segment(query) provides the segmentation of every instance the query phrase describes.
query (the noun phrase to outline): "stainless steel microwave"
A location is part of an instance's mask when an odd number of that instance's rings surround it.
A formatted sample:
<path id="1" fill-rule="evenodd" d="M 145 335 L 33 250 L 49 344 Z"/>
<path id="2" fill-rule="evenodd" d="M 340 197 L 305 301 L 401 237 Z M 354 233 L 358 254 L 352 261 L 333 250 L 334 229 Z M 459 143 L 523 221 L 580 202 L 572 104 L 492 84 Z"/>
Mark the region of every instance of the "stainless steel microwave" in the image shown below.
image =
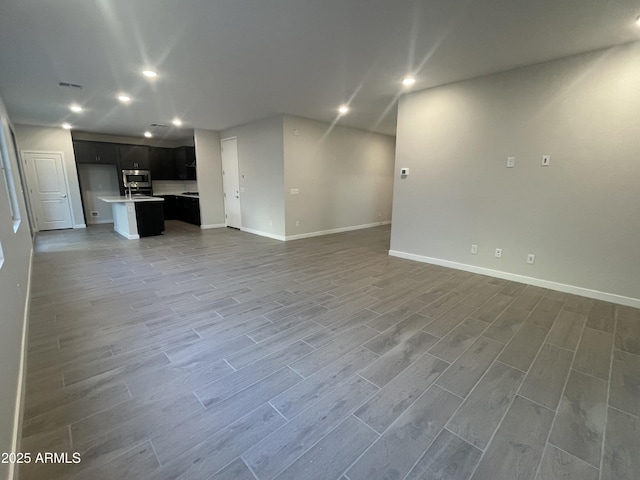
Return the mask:
<path id="1" fill-rule="evenodd" d="M 123 183 L 125 188 L 138 189 L 150 189 L 152 185 L 150 171 L 148 170 L 122 170 L 123 179 Z"/>

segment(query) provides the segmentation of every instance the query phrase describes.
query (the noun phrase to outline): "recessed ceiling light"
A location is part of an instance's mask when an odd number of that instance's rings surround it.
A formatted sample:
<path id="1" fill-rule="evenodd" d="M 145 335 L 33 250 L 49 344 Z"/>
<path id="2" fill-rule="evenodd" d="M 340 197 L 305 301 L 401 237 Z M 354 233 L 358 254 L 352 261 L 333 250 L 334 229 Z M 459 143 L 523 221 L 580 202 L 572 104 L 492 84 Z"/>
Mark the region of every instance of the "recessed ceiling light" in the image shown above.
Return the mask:
<path id="1" fill-rule="evenodd" d="M 345 113 L 349 112 L 349 107 L 346 105 L 342 105 L 338 108 L 338 112 L 341 114 L 347 114 Z"/>
<path id="2" fill-rule="evenodd" d="M 412 86 L 416 81 L 414 77 L 408 76 L 404 78 L 403 77 L 402 84 L 405 86 Z"/>
<path id="3" fill-rule="evenodd" d="M 141 73 L 145 76 L 149 78 L 153 78 L 157 77 L 158 73 L 152 70 L 145 70 Z"/>
<path id="4" fill-rule="evenodd" d="M 62 125 L 62 129 L 63 128 L 68 130 L 72 128 L 70 124 L 68 123 L 63 123 Z"/>
<path id="5" fill-rule="evenodd" d="M 83 110 L 82 107 L 76 104 L 73 104 L 69 107 L 72 112 L 78 113 L 82 111 Z"/>
<path id="6" fill-rule="evenodd" d="M 151 132 L 147 131 L 145 131 L 144 134 L 145 137 L 148 138 L 152 138 L 152 136 L 153 136 Z"/>
<path id="7" fill-rule="evenodd" d="M 120 102 L 125 103 L 129 102 L 132 99 L 128 96 L 123 94 L 119 95 L 117 96 L 119 97 L 117 97 Z"/>
<path id="8" fill-rule="evenodd" d="M 182 121 L 178 118 L 174 118 L 172 121 L 173 124 L 178 127 L 182 125 Z"/>

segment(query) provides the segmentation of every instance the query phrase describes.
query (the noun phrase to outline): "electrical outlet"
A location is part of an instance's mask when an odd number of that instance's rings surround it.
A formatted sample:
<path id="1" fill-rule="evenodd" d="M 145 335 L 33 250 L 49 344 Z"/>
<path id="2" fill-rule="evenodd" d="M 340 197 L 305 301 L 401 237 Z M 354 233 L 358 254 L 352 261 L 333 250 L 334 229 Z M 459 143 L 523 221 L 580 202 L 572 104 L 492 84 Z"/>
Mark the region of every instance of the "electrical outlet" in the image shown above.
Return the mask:
<path id="1" fill-rule="evenodd" d="M 296 227 L 299 227 L 300 226 L 300 222 L 298 221 L 296 221 Z"/>
<path id="2" fill-rule="evenodd" d="M 534 264 L 535 260 L 535 255 L 533 254 L 528 254 L 527 257 L 527 261 L 526 259 L 527 264 Z"/>
<path id="3" fill-rule="evenodd" d="M 509 157 L 507 158 L 507 162 L 506 164 L 507 168 L 513 168 L 515 165 L 515 157 Z"/>
<path id="4" fill-rule="evenodd" d="M 478 252 L 478 245 L 472 245 L 471 248 L 471 254 L 477 254 Z"/>
<path id="5" fill-rule="evenodd" d="M 501 258 L 502 256 L 502 249 L 500 248 L 496 248 L 495 251 L 495 257 L 497 258 Z"/>
<path id="6" fill-rule="evenodd" d="M 541 166 L 549 166 L 550 164 L 550 155 L 543 155 L 542 157 Z"/>

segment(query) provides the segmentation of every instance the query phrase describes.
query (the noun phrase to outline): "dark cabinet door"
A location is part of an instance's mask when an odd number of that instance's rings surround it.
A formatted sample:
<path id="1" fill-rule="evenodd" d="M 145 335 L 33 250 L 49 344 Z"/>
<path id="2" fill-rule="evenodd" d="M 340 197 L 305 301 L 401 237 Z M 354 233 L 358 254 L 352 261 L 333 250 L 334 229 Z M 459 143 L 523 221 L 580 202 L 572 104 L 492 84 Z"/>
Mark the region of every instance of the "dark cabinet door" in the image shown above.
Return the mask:
<path id="1" fill-rule="evenodd" d="M 160 196 L 164 199 L 163 205 L 164 217 L 165 220 L 171 220 L 178 219 L 176 201 L 177 197 L 173 195 L 164 195 Z"/>
<path id="2" fill-rule="evenodd" d="M 118 164 L 118 151 L 117 144 L 100 142 L 95 142 L 96 156 L 97 154 L 98 163 Z"/>
<path id="3" fill-rule="evenodd" d="M 118 145 L 120 160 L 120 168 L 130 170 L 145 170 L 149 169 L 149 147 L 140 145 L 121 145 Z"/>
<path id="4" fill-rule="evenodd" d="M 175 148 L 176 168 L 177 166 L 178 179 L 185 180 L 197 180 L 196 171 L 196 166 L 195 147 L 187 146 Z"/>
<path id="5" fill-rule="evenodd" d="M 178 179 L 175 158 L 174 149 L 170 148 L 156 147 L 149 147 L 149 159 L 151 175 L 152 180 L 174 180 Z"/>
<path id="6" fill-rule="evenodd" d="M 163 202 L 136 202 L 135 206 L 138 234 L 142 237 L 160 235 L 164 229 Z"/>
<path id="7" fill-rule="evenodd" d="M 101 163 L 106 164 L 118 164 L 118 155 L 117 144 L 107 143 L 102 142 L 82 141 L 73 141 L 74 154 L 77 163 L 86 163 L 97 164 Z"/>
<path id="8" fill-rule="evenodd" d="M 188 217 L 187 222 L 196 225 L 200 225 L 201 223 L 200 216 L 199 199 L 193 198 L 187 198 L 187 215 Z"/>
<path id="9" fill-rule="evenodd" d="M 201 224 L 200 217 L 199 199 L 180 196 L 176 196 L 176 219 L 199 226 Z"/>

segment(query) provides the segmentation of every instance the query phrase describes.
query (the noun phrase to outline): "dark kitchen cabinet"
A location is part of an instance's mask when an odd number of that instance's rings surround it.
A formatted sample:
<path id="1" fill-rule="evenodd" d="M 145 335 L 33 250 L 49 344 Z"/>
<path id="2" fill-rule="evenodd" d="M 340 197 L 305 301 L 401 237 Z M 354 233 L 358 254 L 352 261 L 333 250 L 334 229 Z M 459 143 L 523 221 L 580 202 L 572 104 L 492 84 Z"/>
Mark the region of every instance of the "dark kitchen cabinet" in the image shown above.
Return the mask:
<path id="1" fill-rule="evenodd" d="M 118 164 L 118 144 L 101 142 L 83 141 L 78 140 L 73 142 L 74 154 L 75 155 L 76 163 L 95 164 Z"/>
<path id="2" fill-rule="evenodd" d="M 153 147 L 149 147 L 149 159 L 151 175 L 152 180 L 173 180 L 178 179 L 174 148 Z"/>
<path id="3" fill-rule="evenodd" d="M 184 180 L 197 180 L 196 171 L 196 166 L 195 147 L 187 146 L 183 146 L 175 149 L 175 153 L 177 173 L 177 179 Z"/>
<path id="4" fill-rule="evenodd" d="M 178 219 L 176 202 L 177 198 L 175 195 L 160 195 L 164 200 L 163 204 L 164 216 L 164 220 L 171 220 Z"/>
<path id="5" fill-rule="evenodd" d="M 195 198 L 176 196 L 176 219 L 199 226 L 201 224 L 200 217 L 199 199 Z"/>
<path id="6" fill-rule="evenodd" d="M 165 228 L 164 224 L 163 207 L 163 202 L 154 202 L 136 202 L 135 206 L 137 226 L 140 237 L 145 237 L 159 235 L 163 232 Z"/>
<path id="7" fill-rule="evenodd" d="M 148 170 L 150 165 L 149 156 L 149 147 L 142 145 L 127 145 L 119 144 L 118 148 L 120 159 L 120 168 L 128 170 Z"/>

